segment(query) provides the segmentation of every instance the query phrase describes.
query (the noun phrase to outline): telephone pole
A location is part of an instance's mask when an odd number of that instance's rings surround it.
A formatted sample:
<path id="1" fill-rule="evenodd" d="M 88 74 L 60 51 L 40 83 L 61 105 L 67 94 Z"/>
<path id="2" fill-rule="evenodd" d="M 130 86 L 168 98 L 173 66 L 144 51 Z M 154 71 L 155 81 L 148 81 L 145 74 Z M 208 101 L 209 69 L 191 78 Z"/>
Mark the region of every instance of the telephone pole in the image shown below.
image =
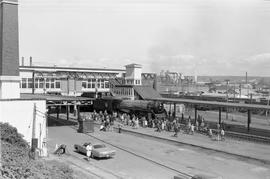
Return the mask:
<path id="1" fill-rule="evenodd" d="M 224 80 L 226 81 L 226 103 L 228 103 L 228 97 L 229 99 L 228 94 L 228 85 L 230 80 L 228 79 Z M 228 120 L 228 107 L 226 107 L 226 120 Z"/>

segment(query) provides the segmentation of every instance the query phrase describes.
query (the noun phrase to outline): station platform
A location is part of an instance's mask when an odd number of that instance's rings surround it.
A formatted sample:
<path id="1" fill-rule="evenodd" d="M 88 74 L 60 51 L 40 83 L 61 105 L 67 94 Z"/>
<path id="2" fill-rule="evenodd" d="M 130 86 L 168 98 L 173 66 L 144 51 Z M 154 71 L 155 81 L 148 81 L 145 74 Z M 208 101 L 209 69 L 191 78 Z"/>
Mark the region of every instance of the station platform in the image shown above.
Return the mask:
<path id="1" fill-rule="evenodd" d="M 181 145 L 188 146 L 199 149 L 205 149 L 210 151 L 208 154 L 211 155 L 211 150 L 214 153 L 223 153 L 237 157 L 241 160 L 253 160 L 253 161 L 265 164 L 270 165 L 270 145 L 238 140 L 230 138 L 226 138 L 226 131 L 225 134 L 225 141 L 220 141 L 214 140 L 205 135 L 195 132 L 193 135 L 184 133 L 183 129 L 178 133 L 178 137 L 173 137 L 174 132 L 170 132 L 166 131 L 156 132 L 156 128 L 146 128 L 140 127 L 136 129 L 130 126 L 122 126 L 121 133 L 125 134 L 136 135 L 136 136 L 169 143 L 173 143 L 177 145 Z M 58 119 L 60 120 L 68 122 L 67 125 L 76 125 L 77 121 L 75 117 L 70 117 L 70 121 L 67 121 L 65 115 L 61 114 Z M 115 122 L 114 127 L 115 132 L 118 132 L 118 122 Z M 100 124 L 97 120 L 94 125 L 96 125 L 95 130 L 98 130 Z"/>
<path id="2" fill-rule="evenodd" d="M 254 160 L 258 162 L 266 164 L 270 164 L 270 145 L 264 144 L 260 144 L 252 142 L 237 140 L 229 138 L 224 141 L 220 141 L 214 140 L 205 135 L 195 132 L 192 136 L 191 134 L 187 134 L 182 131 L 178 132 L 178 137 L 173 136 L 174 132 L 170 132 L 166 131 L 156 132 L 154 128 L 146 128 L 140 127 L 136 129 L 132 127 L 128 126 L 123 126 L 121 131 L 124 133 L 128 133 L 134 135 L 151 138 L 158 140 L 162 140 L 166 142 L 166 140 L 177 143 L 180 145 L 185 145 L 198 148 L 210 150 L 214 152 L 219 152 L 227 154 L 232 155 L 241 159 Z M 211 155 L 211 153 L 208 154 Z"/>

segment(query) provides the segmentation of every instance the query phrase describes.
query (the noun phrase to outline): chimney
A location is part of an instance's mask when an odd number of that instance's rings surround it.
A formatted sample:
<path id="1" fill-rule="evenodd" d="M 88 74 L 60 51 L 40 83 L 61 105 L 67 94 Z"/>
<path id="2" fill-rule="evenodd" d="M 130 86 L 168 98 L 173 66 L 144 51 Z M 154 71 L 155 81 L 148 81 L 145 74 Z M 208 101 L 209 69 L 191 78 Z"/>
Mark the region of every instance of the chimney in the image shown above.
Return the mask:
<path id="1" fill-rule="evenodd" d="M 246 74 L 246 85 L 248 83 L 247 76 L 247 71 Z"/>
<path id="2" fill-rule="evenodd" d="M 32 57 L 30 55 L 30 66 L 32 66 Z"/>
<path id="3" fill-rule="evenodd" d="M 156 91 L 158 90 L 157 87 L 158 89 L 157 82 L 157 74 L 154 74 L 154 78 L 153 87 Z"/>
<path id="4" fill-rule="evenodd" d="M 24 66 L 24 57 L 22 57 L 21 66 Z"/>

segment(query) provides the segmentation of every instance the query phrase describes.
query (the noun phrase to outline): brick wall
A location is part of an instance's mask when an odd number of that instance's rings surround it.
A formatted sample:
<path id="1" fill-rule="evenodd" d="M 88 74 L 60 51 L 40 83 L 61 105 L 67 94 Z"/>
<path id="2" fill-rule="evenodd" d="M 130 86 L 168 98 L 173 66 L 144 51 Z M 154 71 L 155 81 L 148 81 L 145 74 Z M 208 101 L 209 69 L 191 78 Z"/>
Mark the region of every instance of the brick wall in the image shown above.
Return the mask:
<path id="1" fill-rule="evenodd" d="M 17 5 L 13 4 L 2 3 L 0 7 L 0 39 L 0 48 L 1 46 L 0 53 L 0 76 L 19 76 L 19 65 L 18 34 L 18 12 Z"/>

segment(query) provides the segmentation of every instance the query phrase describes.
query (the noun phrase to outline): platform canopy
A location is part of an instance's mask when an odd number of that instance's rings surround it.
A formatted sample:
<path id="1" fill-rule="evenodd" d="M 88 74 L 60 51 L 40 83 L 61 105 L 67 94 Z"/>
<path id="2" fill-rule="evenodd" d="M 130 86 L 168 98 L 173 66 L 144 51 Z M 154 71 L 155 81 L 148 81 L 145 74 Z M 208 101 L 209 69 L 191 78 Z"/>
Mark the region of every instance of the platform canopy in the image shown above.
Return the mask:
<path id="1" fill-rule="evenodd" d="M 21 93 L 21 99 L 44 99 L 47 101 L 47 105 L 49 104 L 51 105 L 56 104 L 69 103 L 73 102 L 72 103 L 76 102 L 77 103 L 87 103 L 91 102 L 96 99 L 94 98 L 79 97 L 71 96 L 54 95 L 44 94 L 27 94 L 23 93 L 22 95 Z"/>
<path id="2" fill-rule="evenodd" d="M 241 103 L 222 102 L 208 101 L 198 100 L 186 99 L 164 98 L 150 98 L 147 100 L 152 100 L 159 101 L 167 103 L 181 103 L 195 105 L 213 106 L 214 107 L 225 107 L 238 108 L 253 109 L 257 109 L 270 110 L 270 106 L 266 105 L 249 104 Z"/>

